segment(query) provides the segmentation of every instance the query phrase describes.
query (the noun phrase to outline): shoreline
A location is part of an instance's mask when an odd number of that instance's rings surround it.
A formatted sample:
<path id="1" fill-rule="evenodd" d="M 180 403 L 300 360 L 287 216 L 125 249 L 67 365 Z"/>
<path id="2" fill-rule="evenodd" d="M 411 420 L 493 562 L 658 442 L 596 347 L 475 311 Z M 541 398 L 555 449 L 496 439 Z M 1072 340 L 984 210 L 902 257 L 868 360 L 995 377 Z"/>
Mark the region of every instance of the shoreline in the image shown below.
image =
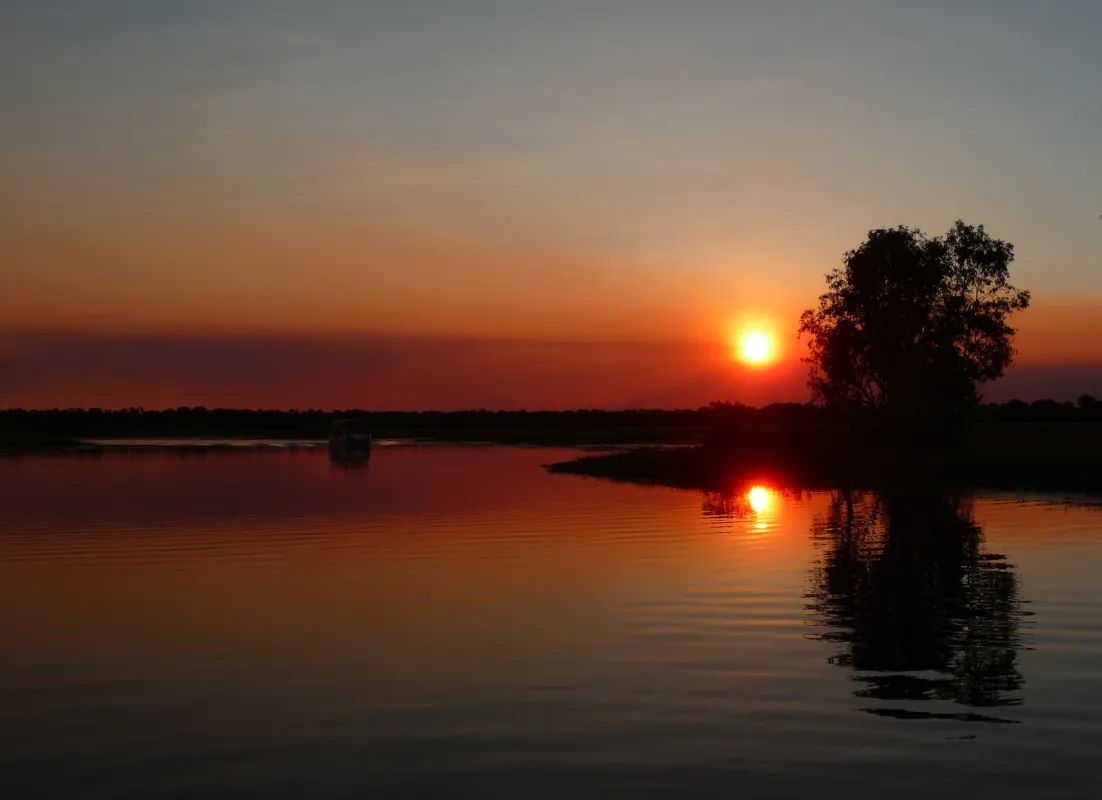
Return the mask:
<path id="1" fill-rule="evenodd" d="M 96 455 L 110 453 L 150 453 L 154 452 L 195 453 L 267 452 L 314 450 L 329 450 L 328 440 L 309 438 L 244 435 L 211 437 L 169 437 L 163 436 L 112 438 L 90 437 L 86 439 L 62 437 L 32 438 L 16 441 L 0 439 L 0 457 L 14 457 L 28 455 Z M 541 440 L 534 436 L 480 438 L 472 435 L 465 437 L 428 436 L 420 437 L 405 437 L 389 436 L 376 439 L 373 447 L 448 445 L 477 446 L 509 446 L 548 449 L 565 448 L 594 452 L 628 452 L 645 447 L 678 446 L 645 441 L 635 442 L 602 441 L 593 437 L 571 437 L 565 440 Z"/>
<path id="2" fill-rule="evenodd" d="M 1086 444 L 1073 455 L 1059 452 L 1059 448 L 964 448 L 912 458 L 900 453 L 822 453 L 763 448 L 748 449 L 715 445 L 682 448 L 653 448 L 589 455 L 547 465 L 548 472 L 628 483 L 712 492 L 729 492 L 758 482 L 778 488 L 914 491 L 935 490 L 974 490 L 1102 492 L 1102 459 L 1090 457 L 1094 449 Z"/>
<path id="3" fill-rule="evenodd" d="M 578 451 L 576 457 L 543 465 L 549 472 L 646 485 L 722 492 L 747 482 L 767 482 L 777 487 L 878 489 L 928 488 L 1102 492 L 1102 424 L 1028 425 L 979 426 L 953 448 L 919 453 L 855 448 L 847 439 L 828 429 L 795 426 L 732 428 L 707 438 L 699 429 L 679 436 L 648 426 L 547 431 L 423 430 L 410 437 L 382 430 L 376 437 L 376 446 L 460 445 L 562 448 Z M 115 453 L 166 453 L 185 454 L 327 450 L 327 439 L 272 431 L 237 435 L 89 437 L 17 435 L 0 436 L 0 457 L 43 455 L 86 457 Z"/>

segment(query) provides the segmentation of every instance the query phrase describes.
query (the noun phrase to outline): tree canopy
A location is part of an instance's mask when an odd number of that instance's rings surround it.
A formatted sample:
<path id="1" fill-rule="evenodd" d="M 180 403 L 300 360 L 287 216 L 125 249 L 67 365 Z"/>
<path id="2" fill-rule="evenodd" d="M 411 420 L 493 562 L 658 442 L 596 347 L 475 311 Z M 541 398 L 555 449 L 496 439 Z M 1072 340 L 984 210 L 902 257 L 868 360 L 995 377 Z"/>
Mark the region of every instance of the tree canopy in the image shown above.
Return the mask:
<path id="1" fill-rule="evenodd" d="M 979 385 L 1000 378 L 1013 359 L 1011 315 L 1029 306 L 1030 295 L 1009 284 L 1009 266 L 1015 256 L 1011 243 L 992 238 L 983 228 L 958 221 L 944 236 L 929 238 L 920 230 L 904 226 L 870 231 L 866 242 L 845 254 L 842 265 L 826 276 L 828 290 L 819 298 L 818 307 L 802 313 L 799 333 L 809 338 L 809 385 L 817 402 L 903 429 L 929 429 L 962 419 L 980 403 Z"/>

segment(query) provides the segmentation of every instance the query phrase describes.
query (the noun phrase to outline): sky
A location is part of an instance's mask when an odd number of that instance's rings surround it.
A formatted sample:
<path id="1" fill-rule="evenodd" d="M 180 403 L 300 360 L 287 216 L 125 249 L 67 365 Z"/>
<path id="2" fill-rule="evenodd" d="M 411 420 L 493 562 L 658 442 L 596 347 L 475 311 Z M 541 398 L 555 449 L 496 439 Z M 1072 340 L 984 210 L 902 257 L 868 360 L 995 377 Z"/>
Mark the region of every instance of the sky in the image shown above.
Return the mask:
<path id="1" fill-rule="evenodd" d="M 1012 282 L 1033 292 L 1034 306 L 1020 317 L 1019 365 L 988 393 L 994 399 L 1102 394 L 1102 49 L 1102 5 L 1089 0 L 654 2 L 650 0 L 402 2 L 331 1 L 5 0 L 0 7 L 0 370 L 0 405 L 62 406 L 217 405 L 394 408 L 696 406 L 719 398 L 757 403 L 806 398 L 796 318 L 823 290 L 823 276 L 872 229 L 905 223 L 939 235 L 960 217 L 1016 245 Z M 744 320 L 759 320 L 776 333 L 780 358 L 766 370 L 732 362 L 730 341 Z"/>

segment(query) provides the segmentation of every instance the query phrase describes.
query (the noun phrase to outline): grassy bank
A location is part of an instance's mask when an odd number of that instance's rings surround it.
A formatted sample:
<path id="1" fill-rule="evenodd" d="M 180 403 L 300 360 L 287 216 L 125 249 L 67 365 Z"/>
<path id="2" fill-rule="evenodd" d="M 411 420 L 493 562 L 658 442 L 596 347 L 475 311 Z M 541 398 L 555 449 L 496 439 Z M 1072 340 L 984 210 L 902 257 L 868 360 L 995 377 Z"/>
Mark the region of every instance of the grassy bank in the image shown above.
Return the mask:
<path id="1" fill-rule="evenodd" d="M 964 488 L 1070 491 L 1102 491 L 1102 423 L 1040 424 L 982 424 L 957 446 L 929 451 L 858 448 L 823 431 L 749 431 L 696 447 L 644 449 L 589 456 L 548 466 L 552 472 L 605 478 L 612 480 L 714 491 L 728 490 L 751 480 L 801 488 L 901 488 L 917 484 Z"/>

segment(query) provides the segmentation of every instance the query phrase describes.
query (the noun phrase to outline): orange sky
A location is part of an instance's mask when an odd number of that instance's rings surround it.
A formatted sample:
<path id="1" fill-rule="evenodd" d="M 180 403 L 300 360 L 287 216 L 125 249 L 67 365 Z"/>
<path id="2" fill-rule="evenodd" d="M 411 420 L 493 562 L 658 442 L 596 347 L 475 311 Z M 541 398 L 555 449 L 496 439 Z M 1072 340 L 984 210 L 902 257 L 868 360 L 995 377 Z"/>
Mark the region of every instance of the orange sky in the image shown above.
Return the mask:
<path id="1" fill-rule="evenodd" d="M 813 305 L 822 287 L 822 275 L 805 268 L 799 280 L 777 280 L 776 276 L 796 269 L 782 251 L 773 266 L 760 254 L 732 253 L 730 270 L 719 269 L 702 285 L 697 263 L 693 280 L 684 280 L 674 264 L 658 266 L 515 246 L 495 246 L 452 237 L 421 235 L 375 227 L 294 222 L 191 225 L 125 219 L 78 225 L 41 222 L 12 226 L 1 243 L 6 263 L 17 267 L 5 276 L 0 311 L 6 329 L 135 332 L 275 332 L 428 334 L 524 339 L 624 341 L 727 341 L 733 329 L 762 317 L 782 340 L 793 337 L 800 311 Z M 1032 309 L 1018 317 L 1022 362 L 1094 362 L 1102 359 L 1102 297 L 1039 292 Z"/>
<path id="2" fill-rule="evenodd" d="M 795 337 L 798 315 L 821 291 L 821 274 L 778 280 L 770 268 L 708 270 L 647 267 L 607 258 L 478 243 L 444 235 L 415 235 L 376 227 L 313 223 L 188 224 L 139 219 L 113 225 L 103 222 L 60 225 L 41 222 L 14 227 L 0 245 L 14 270 L 5 274 L 0 299 L 0 366 L 10 378 L 0 389 L 0 406 L 230 406 L 412 408 L 696 407 L 718 399 L 754 404 L 805 399 L 803 346 Z M 1085 392 L 1102 394 L 1102 306 L 1085 297 L 1038 293 L 1033 307 L 1019 317 L 1020 368 L 991 392 L 992 399 L 1055 397 L 1070 400 Z M 776 342 L 776 363 L 754 370 L 732 360 L 733 343 L 746 327 L 768 329 Z M 766 256 L 750 253 L 734 259 L 740 264 L 764 262 Z"/>
<path id="3" fill-rule="evenodd" d="M 648 265 L 646 261 L 472 240 L 438 234 L 419 234 L 372 225 L 247 221 L 212 224 L 167 223 L 138 218 L 72 225 L 39 221 L 9 231 L 4 254 L 18 268 L 7 279 L 12 291 L 0 295 L 0 312 L 9 327 L 125 331 L 181 331 L 435 334 L 566 340 L 716 340 L 723 337 L 734 313 L 752 307 L 768 308 L 770 316 L 796 318 L 801 297 L 771 280 L 767 269 L 717 271 L 710 285 L 685 280 L 675 263 Z"/>

